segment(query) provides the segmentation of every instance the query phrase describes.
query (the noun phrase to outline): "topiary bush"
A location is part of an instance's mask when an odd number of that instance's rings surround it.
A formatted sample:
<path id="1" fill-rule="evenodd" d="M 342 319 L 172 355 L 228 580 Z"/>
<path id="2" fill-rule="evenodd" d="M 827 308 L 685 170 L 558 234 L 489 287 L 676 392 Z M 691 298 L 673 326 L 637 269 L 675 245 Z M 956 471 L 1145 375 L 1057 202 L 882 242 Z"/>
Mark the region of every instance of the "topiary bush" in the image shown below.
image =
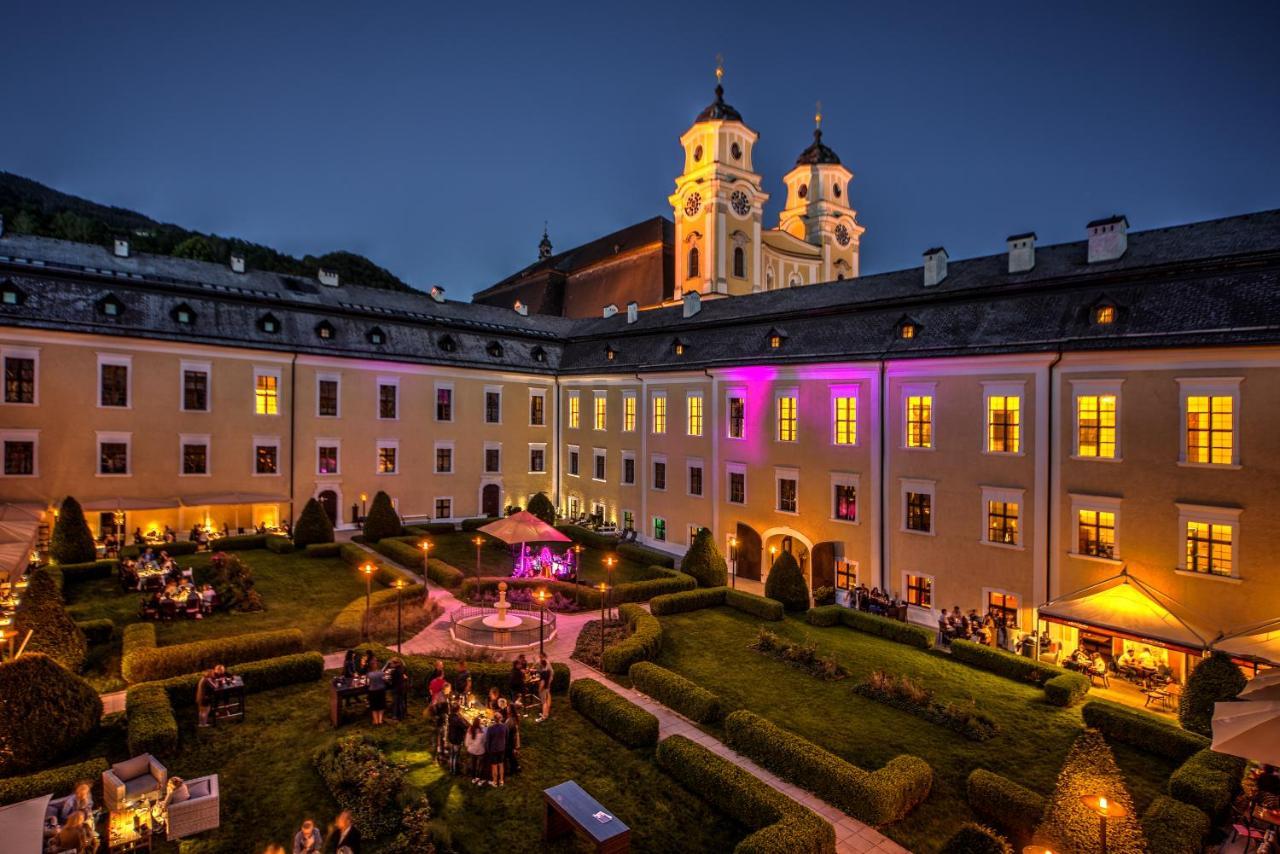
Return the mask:
<path id="1" fill-rule="evenodd" d="M 655 716 L 596 680 L 583 677 L 570 684 L 569 697 L 573 708 L 617 740 L 630 747 L 652 747 L 658 742 L 659 724 Z"/>
<path id="2" fill-rule="evenodd" d="M 1240 787 L 1245 765 L 1245 760 L 1206 748 L 1196 753 L 1173 772 L 1168 783 L 1168 793 L 1178 800 L 1197 807 L 1215 820 L 1224 818 L 1228 808 Z"/>
<path id="3" fill-rule="evenodd" d="M 1030 843 L 1043 815 L 1045 807 L 1045 797 L 1001 775 L 979 768 L 970 773 L 966 781 L 966 799 L 975 814 L 999 828 L 1020 848 Z"/>
<path id="4" fill-rule="evenodd" d="M 363 525 L 363 534 L 370 543 L 376 543 L 383 539 L 390 537 L 397 537 L 403 535 L 403 526 L 402 521 L 389 496 L 385 491 L 379 490 L 374 497 Z"/>
<path id="5" fill-rule="evenodd" d="M 726 561 L 717 548 L 713 534 L 709 528 L 700 528 L 681 562 L 680 570 L 696 579 L 698 587 L 714 587 L 726 585 L 728 578 Z"/>
<path id="6" fill-rule="evenodd" d="M 1210 818 L 1200 809 L 1161 794 L 1153 799 L 1140 820 L 1151 851 L 1160 854 L 1202 854 L 1204 840 L 1210 829 Z"/>
<path id="7" fill-rule="evenodd" d="M 604 670 L 609 673 L 621 674 L 626 673 L 633 664 L 639 661 L 649 661 L 657 656 L 661 648 L 663 633 L 660 621 L 640 606 L 632 604 L 623 604 L 618 609 L 619 616 L 629 627 L 631 634 L 623 640 L 605 649 L 602 664 Z"/>
<path id="8" fill-rule="evenodd" d="M 7 805 L 53 793 L 56 797 L 71 792 L 76 784 L 83 780 L 92 781 L 92 793 L 97 802 L 101 802 L 101 774 L 109 768 L 109 764 L 103 756 L 75 764 L 54 768 L 24 776 L 12 777 L 0 781 L 0 805 Z"/>
<path id="9" fill-rule="evenodd" d="M 158 757 L 170 757 L 176 752 L 178 744 L 178 727 L 167 693 L 159 683 L 146 683 L 129 687 L 127 694 L 128 747 L 132 756 L 148 753 Z"/>
<path id="10" fill-rule="evenodd" d="M 95 542 L 79 502 L 73 496 L 67 496 L 61 503 L 50 541 L 50 555 L 57 564 L 74 564 L 92 562 L 97 558 Z"/>
<path id="11" fill-rule="evenodd" d="M 1086 696 L 1090 689 L 1090 679 L 1083 674 L 1067 672 L 1051 678 L 1044 683 L 1045 700 L 1051 704 L 1062 707 L 1069 707 L 1074 705 Z"/>
<path id="12" fill-rule="evenodd" d="M 26 651 L 46 654 L 73 672 L 78 672 L 84 663 L 87 652 L 87 641 L 84 634 L 66 610 L 61 594 L 60 573 L 56 576 L 47 568 L 41 568 L 32 573 L 20 605 L 15 613 L 14 624 L 19 640 L 26 637 L 28 630 L 33 632 Z"/>
<path id="13" fill-rule="evenodd" d="M 1179 705 L 1178 718 L 1184 729 L 1206 736 L 1212 736 L 1212 718 L 1215 703 L 1233 701 L 1246 685 L 1247 681 L 1241 670 L 1225 652 L 1213 651 L 1196 666 L 1187 679 Z"/>
<path id="14" fill-rule="evenodd" d="M 1094 699 L 1082 706 L 1082 716 L 1086 725 L 1098 729 L 1109 740 L 1127 744 L 1145 752 L 1180 762 L 1184 762 L 1210 745 L 1210 740 L 1200 735 L 1186 731 L 1169 721 L 1142 710 L 1106 700 Z"/>
<path id="15" fill-rule="evenodd" d="M 554 525 L 556 518 L 556 510 L 553 504 L 544 492 L 539 492 L 530 498 L 527 511 L 548 525 Z"/>
<path id="16" fill-rule="evenodd" d="M 809 589 L 802 570 L 790 552 L 782 551 L 775 560 L 769 572 L 764 589 L 766 597 L 781 603 L 786 611 L 796 613 L 806 611 L 810 605 Z"/>
<path id="17" fill-rule="evenodd" d="M 698 723 L 714 724 L 724 716 L 723 704 L 718 696 L 679 674 L 648 661 L 640 661 L 630 666 L 628 674 L 635 689 Z"/>
<path id="18" fill-rule="evenodd" d="M 941 849 L 941 854 L 1013 854 L 1013 849 L 1005 838 L 990 828 L 971 822 L 965 822 L 948 840 Z"/>
<path id="19" fill-rule="evenodd" d="M 1097 730 L 1086 729 L 1074 742 L 1061 769 L 1054 792 L 1047 804 L 1043 818 L 1036 832 L 1036 841 L 1056 850 L 1069 851 L 1101 851 L 1099 817 L 1083 800 L 1087 796 L 1105 795 L 1109 801 L 1123 808 L 1124 816 L 1110 818 L 1107 823 L 1107 851 L 1113 854 L 1144 854 L 1148 849 L 1134 805 L 1125 785 L 1124 778 L 1105 739 Z"/>
<path id="20" fill-rule="evenodd" d="M 25 773 L 48 765 L 81 746 L 97 728 L 103 712 L 102 702 L 92 686 L 47 655 L 29 652 L 17 659 L 0 663 L 0 777 Z"/>
<path id="21" fill-rule="evenodd" d="M 297 548 L 305 548 L 313 544 L 330 543 L 334 542 L 334 531 L 332 523 L 320 504 L 314 497 L 307 501 L 293 529 L 293 540 Z"/>

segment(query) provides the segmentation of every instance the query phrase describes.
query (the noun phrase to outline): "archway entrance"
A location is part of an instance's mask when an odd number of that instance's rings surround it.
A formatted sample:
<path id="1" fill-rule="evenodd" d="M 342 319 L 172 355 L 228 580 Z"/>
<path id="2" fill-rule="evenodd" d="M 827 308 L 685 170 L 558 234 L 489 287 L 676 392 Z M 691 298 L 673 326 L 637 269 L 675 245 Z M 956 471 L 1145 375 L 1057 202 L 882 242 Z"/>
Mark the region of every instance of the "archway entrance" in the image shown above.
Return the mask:
<path id="1" fill-rule="evenodd" d="M 817 543 L 812 550 L 811 572 L 812 590 L 822 587 L 836 588 L 836 566 L 841 556 L 842 544 L 836 542 L 829 541 Z"/>
<path id="2" fill-rule="evenodd" d="M 324 490 L 318 494 L 317 499 L 332 524 L 336 525 L 338 521 L 338 497 L 335 491 L 331 490 Z"/>
<path id="3" fill-rule="evenodd" d="M 811 568 L 814 546 L 806 536 L 791 528 L 770 528 L 761 535 L 762 543 L 761 559 L 765 569 L 763 574 L 766 579 L 768 571 L 779 554 L 786 551 L 795 558 L 812 589 Z"/>
<path id="4" fill-rule="evenodd" d="M 738 522 L 736 529 L 736 571 L 739 578 L 757 581 L 761 580 L 761 561 L 762 545 L 760 536 L 752 527 Z"/>
<path id="5" fill-rule="evenodd" d="M 481 515 L 489 517 L 495 517 L 500 515 L 501 493 L 501 488 L 496 484 L 487 484 L 483 486 L 481 494 Z"/>

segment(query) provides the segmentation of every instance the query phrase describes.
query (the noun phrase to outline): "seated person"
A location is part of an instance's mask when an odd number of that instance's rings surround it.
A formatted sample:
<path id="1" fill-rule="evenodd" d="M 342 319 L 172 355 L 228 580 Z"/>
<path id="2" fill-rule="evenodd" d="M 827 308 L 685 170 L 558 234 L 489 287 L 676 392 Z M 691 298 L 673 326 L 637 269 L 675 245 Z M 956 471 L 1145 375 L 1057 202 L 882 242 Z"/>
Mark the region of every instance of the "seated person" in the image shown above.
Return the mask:
<path id="1" fill-rule="evenodd" d="M 94 803 L 91 792 L 91 785 L 87 780 L 77 783 L 72 794 L 63 800 L 58 811 L 58 817 L 62 822 L 66 822 L 74 812 L 79 811 L 91 816 L 94 810 Z"/>
<path id="2" fill-rule="evenodd" d="M 1131 669 L 1136 666 L 1137 660 L 1132 647 L 1126 647 L 1122 654 L 1116 661 L 1117 667 L 1120 671 Z"/>
<path id="3" fill-rule="evenodd" d="M 202 607 L 206 613 L 211 613 L 213 609 L 216 599 L 216 593 L 211 584 L 205 584 L 201 592 Z"/>
<path id="4" fill-rule="evenodd" d="M 98 842 L 92 823 L 88 816 L 83 811 L 75 811 L 58 827 L 56 818 L 49 819 L 54 825 L 45 849 L 50 852 L 75 851 L 79 854 L 88 854 L 97 850 Z"/>
<path id="5" fill-rule="evenodd" d="M 492 686 L 489 691 L 487 705 L 488 709 L 496 712 L 499 708 L 501 699 L 499 690 L 496 686 Z"/>
<path id="6" fill-rule="evenodd" d="M 1144 647 L 1138 657 L 1138 666 L 1145 670 L 1155 670 L 1155 662 L 1154 657 L 1149 647 Z"/>
<path id="7" fill-rule="evenodd" d="M 140 546 L 145 545 L 145 538 L 141 531 L 140 527 L 133 532 L 132 537 L 133 544 Z"/>
<path id="8" fill-rule="evenodd" d="M 307 819 L 302 824 L 300 829 L 294 837 L 293 854 L 320 854 L 323 842 L 319 829 L 311 819 Z"/>
<path id="9" fill-rule="evenodd" d="M 1107 673 L 1107 662 L 1100 653 L 1094 652 L 1089 666 L 1091 671 L 1094 675 L 1103 676 Z"/>
<path id="10" fill-rule="evenodd" d="M 185 782 L 180 777 L 174 776 L 169 778 L 167 785 L 167 791 L 162 803 L 166 813 L 171 804 L 181 803 L 190 799 L 190 795 L 189 790 Z"/>

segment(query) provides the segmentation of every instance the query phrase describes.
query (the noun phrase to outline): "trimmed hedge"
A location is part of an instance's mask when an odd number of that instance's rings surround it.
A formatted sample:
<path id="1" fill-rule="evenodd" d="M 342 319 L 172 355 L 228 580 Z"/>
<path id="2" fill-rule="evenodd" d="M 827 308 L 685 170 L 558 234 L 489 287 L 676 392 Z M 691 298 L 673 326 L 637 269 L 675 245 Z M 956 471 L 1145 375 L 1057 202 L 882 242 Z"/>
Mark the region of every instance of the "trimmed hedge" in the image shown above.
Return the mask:
<path id="1" fill-rule="evenodd" d="M 1231 702 L 1245 687 L 1247 680 L 1240 668 L 1227 653 L 1216 650 L 1200 661 L 1187 677 L 1179 703 L 1178 716 L 1180 724 L 1186 729 L 1207 736 L 1212 736 L 1212 719 L 1216 702 Z"/>
<path id="2" fill-rule="evenodd" d="M 729 607 L 764 620 L 773 621 L 781 621 L 785 615 L 783 604 L 765 597 L 727 587 L 724 594 L 724 604 Z"/>
<path id="3" fill-rule="evenodd" d="M 777 621 L 783 619 L 784 611 L 782 604 L 757 595 L 722 587 L 700 588 L 658 596 L 650 601 L 650 609 L 653 614 L 659 616 L 681 613 L 725 605 L 766 620 Z"/>
<path id="4" fill-rule="evenodd" d="M 90 781 L 96 802 L 101 802 L 101 774 L 109 768 L 109 764 L 105 758 L 99 757 L 75 764 L 49 769 L 25 776 L 13 777 L 0 780 L 0 805 L 7 805 L 52 793 L 57 798 L 71 793 L 75 785 L 82 780 Z"/>
<path id="5" fill-rule="evenodd" d="M 556 509 L 551 501 L 545 493 L 541 491 L 530 497 L 527 508 L 530 513 L 548 525 L 554 525 L 556 518 Z"/>
<path id="6" fill-rule="evenodd" d="M 211 541 L 211 550 L 215 552 L 220 551 L 239 551 L 263 549 L 267 547 L 268 534 L 245 534 L 218 538 Z"/>
<path id="7" fill-rule="evenodd" d="M 950 646 L 953 659 L 969 665 L 1013 680 L 1030 683 L 1041 687 L 1052 678 L 1072 672 L 1063 668 L 963 639 L 953 640 Z M 929 631 L 931 644 L 933 633 Z"/>
<path id="8" fill-rule="evenodd" d="M 714 537 L 709 528 L 700 528 L 681 561 L 680 570 L 696 579 L 698 586 L 705 587 L 725 586 L 728 582 L 726 561 L 717 548 Z"/>
<path id="9" fill-rule="evenodd" d="M 622 583 L 615 586 L 609 595 L 612 603 L 648 601 L 657 596 L 694 589 L 698 582 L 691 576 L 678 570 L 653 565 L 647 568 L 653 573 L 654 577 L 646 579 Z"/>
<path id="10" fill-rule="evenodd" d="M 810 591 L 805 576 L 794 556 L 785 550 L 776 556 L 765 582 L 764 591 L 766 597 L 781 602 L 787 611 L 797 613 L 806 611 L 811 606 Z"/>
<path id="11" fill-rule="evenodd" d="M 243 679 L 246 694 L 252 694 L 294 684 L 316 681 L 324 675 L 324 658 L 321 653 L 312 651 L 282 656 L 241 664 L 232 668 L 232 672 Z M 172 707 L 178 709 L 194 707 L 196 689 L 202 673 L 196 672 L 142 685 L 157 685 L 163 688 Z"/>
<path id="12" fill-rule="evenodd" d="M 341 544 L 330 542 L 325 542 L 321 543 L 314 543 L 307 545 L 303 549 L 304 556 L 310 558 L 330 558 L 339 556 Z"/>
<path id="13" fill-rule="evenodd" d="M 884 639 L 929 651 L 934 642 L 934 633 L 925 627 L 849 608 L 841 608 L 840 619 L 844 625 L 855 630 L 874 635 Z"/>
<path id="14" fill-rule="evenodd" d="M 276 554 L 288 554 L 295 551 L 295 545 L 287 536 L 271 534 L 266 537 L 265 545 L 267 549 Z"/>
<path id="15" fill-rule="evenodd" d="M 950 837 L 941 850 L 941 854 L 1013 854 L 1013 850 L 1007 841 L 994 830 L 972 822 L 966 822 Z"/>
<path id="16" fill-rule="evenodd" d="M 400 536 L 403 532 L 403 526 L 402 521 L 389 496 L 385 491 L 380 490 L 375 494 L 362 526 L 362 533 L 371 542 L 376 543 L 386 538 Z"/>
<path id="17" fill-rule="evenodd" d="M 713 806 L 754 831 L 735 847 L 734 854 L 833 854 L 835 847 L 834 827 L 817 814 L 785 796 L 751 774 L 689 739 L 675 734 L 660 742 L 655 756 L 657 764 L 686 788 Z"/>
<path id="18" fill-rule="evenodd" d="M 1169 776 L 1168 791 L 1170 795 L 1180 801 L 1198 808 L 1215 820 L 1225 817 L 1227 810 L 1240 786 L 1245 766 L 1245 760 L 1206 748 L 1193 755 Z"/>
<path id="19" fill-rule="evenodd" d="M 1210 740 L 1200 735 L 1186 731 L 1174 724 L 1144 711 L 1107 700 L 1093 699 L 1082 706 L 1082 717 L 1087 726 L 1097 729 L 1109 740 L 1127 744 L 1145 752 L 1183 763 L 1210 745 Z"/>
<path id="20" fill-rule="evenodd" d="M 715 724 L 724 717 L 723 704 L 718 696 L 684 677 L 649 661 L 640 661 L 631 665 L 628 674 L 635 689 L 696 722 L 704 724 Z"/>
<path id="21" fill-rule="evenodd" d="M 85 635 L 87 642 L 91 645 L 109 642 L 114 632 L 115 627 L 113 621 L 109 619 L 104 618 L 77 622 L 76 624 Z"/>
<path id="22" fill-rule="evenodd" d="M 178 743 L 178 726 L 166 691 L 160 684 L 152 682 L 131 686 L 127 691 L 128 747 L 132 756 L 148 753 L 158 757 L 171 757 L 176 751 Z"/>
<path id="23" fill-rule="evenodd" d="M 364 638 L 364 624 L 366 608 L 366 597 L 362 596 L 345 605 L 333 619 L 325 631 L 324 636 L 325 641 L 337 647 L 352 647 L 358 645 Z M 419 601 L 422 595 L 417 587 L 391 588 L 373 592 L 368 598 L 369 613 L 375 613 L 387 607 L 394 607 L 398 597 L 402 596 L 404 600 Z"/>
<path id="24" fill-rule="evenodd" d="M 166 552 L 172 557 L 186 556 L 194 554 L 198 551 L 198 543 L 188 540 L 181 540 L 170 543 L 163 543 L 152 545 L 133 545 L 123 546 L 120 550 L 120 558 L 137 559 L 143 551 L 149 548 L 157 555 L 162 551 Z"/>
<path id="25" fill-rule="evenodd" d="M 1046 802 L 1043 796 L 1001 775 L 979 768 L 970 773 L 966 781 L 966 797 L 970 807 L 978 816 L 995 826 L 1009 836 L 1015 846 L 1020 847 L 1030 844 L 1045 810 Z"/>
<path id="26" fill-rule="evenodd" d="M 1062 707 L 1069 707 L 1076 704 L 1088 694 L 1091 686 L 1090 679 L 1082 674 L 1069 672 L 1053 677 L 1044 683 L 1045 700 L 1051 704 Z"/>
<path id="27" fill-rule="evenodd" d="M 29 653 L 16 659 L 0 662 L 0 776 L 29 772 L 57 760 L 79 748 L 97 729 L 103 713 L 103 706 L 98 694 L 86 681 L 45 654 Z"/>
<path id="28" fill-rule="evenodd" d="M 607 551 L 615 550 L 618 545 L 618 535 L 606 535 L 579 526 L 567 524 L 555 525 L 557 530 L 569 537 L 575 542 L 590 547 Z"/>
<path id="29" fill-rule="evenodd" d="M 486 693 L 490 687 L 498 687 L 505 697 L 508 690 L 511 667 L 509 662 L 487 662 L 467 661 L 476 696 Z M 404 654 L 398 656 L 404 661 L 416 685 L 426 687 L 439 655 L 424 655 Z M 553 693 L 563 693 L 569 689 L 571 677 L 569 667 L 563 663 L 552 662 L 553 676 L 551 688 Z M 392 649 L 378 644 L 366 643 L 354 648 L 360 652 L 371 649 L 380 661 L 386 661 L 398 654 Z M 446 679 L 453 683 L 457 670 L 457 658 L 444 658 Z"/>
<path id="30" fill-rule="evenodd" d="M 157 680 L 207 669 L 217 664 L 232 665 L 303 651 L 304 647 L 303 632 L 297 628 L 253 633 L 161 647 L 156 646 L 155 625 L 151 623 L 127 625 L 124 635 L 121 666 L 122 675 L 127 682 L 133 683 Z"/>
<path id="31" fill-rule="evenodd" d="M 900 820 L 928 796 L 933 780 L 932 769 L 923 759 L 907 754 L 897 756 L 877 772 L 869 772 L 852 764 L 809 741 L 748 710 L 739 710 L 729 714 L 723 721 L 727 745 L 792 783 L 814 794 L 828 803 L 869 824 L 878 825 Z"/>
<path id="32" fill-rule="evenodd" d="M 675 569 L 675 557 L 667 552 L 634 543 L 621 543 L 616 546 L 616 551 L 620 556 L 645 565 L 655 565 L 670 569 Z"/>
<path id="33" fill-rule="evenodd" d="M 465 532 L 472 532 L 477 530 L 485 525 L 497 520 L 499 517 L 475 517 L 463 519 L 460 524 L 461 530 Z"/>
<path id="34" fill-rule="evenodd" d="M 509 591 L 521 589 L 545 589 L 550 593 L 557 593 L 569 599 L 577 598 L 584 610 L 599 609 L 601 605 L 601 595 L 599 590 L 586 585 L 578 585 L 553 579 L 531 578 L 513 578 L 489 576 L 480 578 L 468 577 L 463 580 L 455 595 L 463 601 L 473 601 L 486 592 L 496 592 L 498 583 L 505 582 Z M 615 602 L 613 595 L 616 591 L 611 591 L 610 602 Z"/>
<path id="35" fill-rule="evenodd" d="M 841 611 L 846 610 L 841 606 L 832 604 L 810 608 L 806 613 L 806 620 L 809 624 L 820 627 L 833 627 L 841 622 Z"/>
<path id="36" fill-rule="evenodd" d="M 658 741 L 659 723 L 655 716 L 594 679 L 582 678 L 570 684 L 569 697 L 572 707 L 611 736 L 629 747 L 653 747 Z"/>
<path id="37" fill-rule="evenodd" d="M 1167 796 L 1159 795 L 1153 799 L 1141 818 L 1141 823 L 1150 851 L 1162 854 L 1200 854 L 1203 849 L 1203 840 L 1210 830 L 1211 822 L 1208 816 L 1200 809 Z"/>
<path id="38" fill-rule="evenodd" d="M 58 569 L 62 576 L 62 586 L 83 581 L 104 579 L 114 577 L 117 571 L 118 561 L 114 559 L 104 559 L 82 563 L 58 565 Z"/>
<path id="39" fill-rule="evenodd" d="M 618 610 L 620 618 L 628 624 L 632 634 L 604 650 L 602 665 L 604 670 L 609 673 L 619 674 L 628 672 L 633 663 L 655 659 L 661 648 L 663 633 L 660 621 L 640 606 L 632 604 L 622 604 Z"/>
<path id="40" fill-rule="evenodd" d="M 451 533 L 457 530 L 455 524 L 451 522 L 428 522 L 405 526 L 405 532 L 419 537 L 424 536 Z"/>
<path id="41" fill-rule="evenodd" d="M 385 587 L 391 587 L 396 580 L 402 578 L 398 572 L 388 567 L 381 561 L 358 545 L 353 543 L 344 543 L 339 546 L 339 556 L 348 567 L 353 570 L 358 570 L 366 563 L 374 565 L 373 579 Z"/>
<path id="42" fill-rule="evenodd" d="M 423 560 L 423 551 L 413 542 L 414 538 L 390 537 L 376 542 L 372 548 L 380 554 L 416 572 L 420 572 Z"/>

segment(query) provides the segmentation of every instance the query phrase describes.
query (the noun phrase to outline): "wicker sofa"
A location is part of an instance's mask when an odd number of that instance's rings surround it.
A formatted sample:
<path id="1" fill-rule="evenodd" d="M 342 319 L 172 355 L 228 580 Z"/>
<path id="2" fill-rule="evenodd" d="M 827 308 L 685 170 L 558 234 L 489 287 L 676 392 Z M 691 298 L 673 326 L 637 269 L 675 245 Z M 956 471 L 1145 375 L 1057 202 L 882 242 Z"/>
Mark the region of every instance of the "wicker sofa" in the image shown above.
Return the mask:
<path id="1" fill-rule="evenodd" d="M 207 830 L 216 829 L 220 824 L 220 801 L 218 776 L 215 774 L 186 781 L 189 796 L 187 800 L 170 804 L 167 813 L 167 839 L 171 841 Z"/>

